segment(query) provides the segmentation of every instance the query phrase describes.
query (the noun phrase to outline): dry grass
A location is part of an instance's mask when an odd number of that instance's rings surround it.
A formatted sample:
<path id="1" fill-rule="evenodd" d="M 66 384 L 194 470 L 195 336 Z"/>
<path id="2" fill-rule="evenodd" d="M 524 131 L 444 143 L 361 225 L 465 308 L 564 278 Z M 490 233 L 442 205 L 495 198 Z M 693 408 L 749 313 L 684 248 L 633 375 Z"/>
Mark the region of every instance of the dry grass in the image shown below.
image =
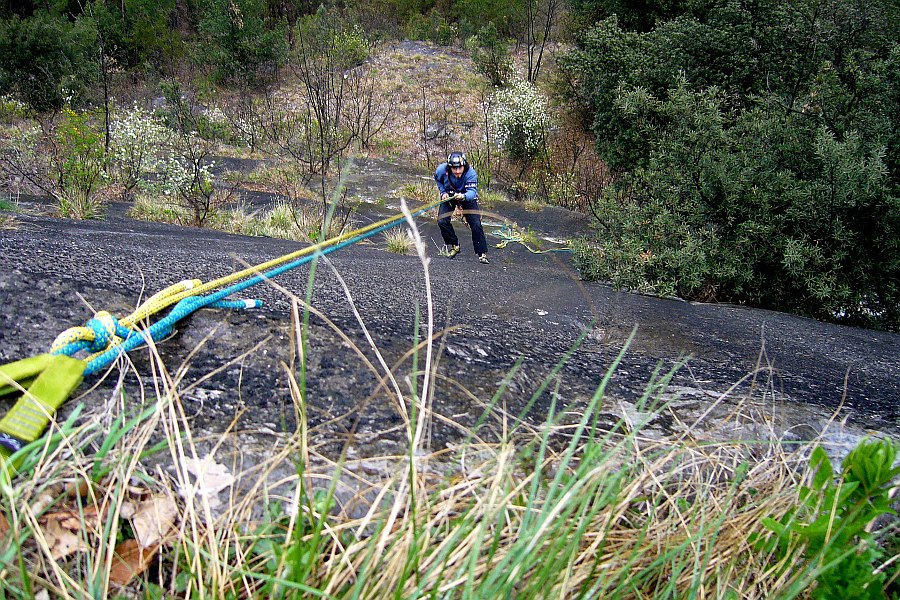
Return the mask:
<path id="1" fill-rule="evenodd" d="M 392 154 L 399 158 L 421 164 L 432 169 L 446 158 L 451 150 L 480 144 L 484 137 L 482 98 L 491 91 L 487 80 L 476 73 L 470 57 L 455 50 L 434 45 L 427 42 L 415 42 L 421 49 L 421 53 L 411 53 L 398 42 L 391 42 L 380 46 L 369 67 L 376 73 L 381 93 L 394 95 L 396 110 L 385 128 L 393 141 Z M 421 143 L 423 130 L 433 126 L 438 122 L 449 124 L 446 135 Z"/>
<path id="2" fill-rule="evenodd" d="M 400 228 L 393 228 L 384 233 L 386 248 L 388 252 L 405 255 L 410 253 L 414 247 L 414 241 L 412 236 L 406 229 Z"/>
<path id="3" fill-rule="evenodd" d="M 798 459 L 773 444 L 752 458 L 744 443 L 701 445 L 688 438 L 664 442 L 644 440 L 640 431 L 629 431 L 624 420 L 618 433 L 591 431 L 589 411 L 577 426 L 548 425 L 492 442 L 470 442 L 451 453 L 422 453 L 420 432 L 440 416 L 425 405 L 415 418 L 417 398 L 394 394 L 393 399 L 409 426 L 409 455 L 383 457 L 385 470 L 374 479 L 361 476 L 352 463 L 317 454 L 305 418 L 302 384 L 292 376 L 289 382 L 301 428 L 275 445 L 268 459 L 234 474 L 236 482 L 226 505 L 217 507 L 188 466 L 200 458 L 217 465 L 236 436 L 227 432 L 214 444 L 194 439 L 181 403 L 187 385 L 157 361 L 157 396 L 142 421 L 100 455 L 82 449 L 103 446 L 123 428 L 96 415 L 84 427 L 65 427 L 66 439 L 39 452 L 28 476 L 3 489 L 11 530 L 24 532 L 16 547 L 27 569 L 19 571 L 7 560 L 3 587 L 10 597 L 25 589 L 27 572 L 34 592 L 44 588 L 54 596 L 106 595 L 118 589 L 111 582 L 119 536 L 134 527 L 135 515 L 151 506 L 175 508 L 170 521 L 161 520 L 163 531 L 144 551 L 159 555 L 159 573 L 145 571 L 129 584 L 152 597 L 227 597 L 273 597 L 280 590 L 302 590 L 305 596 L 382 598 L 390 595 L 456 597 L 469 590 L 473 597 L 568 597 L 591 589 L 589 596 L 631 598 L 701 596 L 708 597 L 775 598 L 787 582 L 767 576 L 773 565 L 748 542 L 750 534 L 764 534 L 761 518 L 785 513 L 795 502 L 794 490 L 799 479 Z M 69 515 L 81 544 L 61 558 L 58 539 L 47 529 L 48 516 Z M 334 503 L 336 487 L 356 488 L 355 497 L 370 506 L 362 517 Z M 165 435 L 156 470 L 140 461 L 160 431 Z M 558 435 L 570 439 L 568 446 L 550 442 Z M 511 432 L 518 423 L 501 423 Z M 301 467 L 289 474 L 296 459 Z"/>

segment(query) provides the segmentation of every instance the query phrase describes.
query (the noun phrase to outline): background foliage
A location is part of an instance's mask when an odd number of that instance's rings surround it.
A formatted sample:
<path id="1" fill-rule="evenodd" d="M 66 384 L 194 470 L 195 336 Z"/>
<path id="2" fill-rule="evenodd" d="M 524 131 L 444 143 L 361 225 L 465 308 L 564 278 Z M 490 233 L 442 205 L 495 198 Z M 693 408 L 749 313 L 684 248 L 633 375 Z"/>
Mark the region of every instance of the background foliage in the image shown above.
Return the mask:
<path id="1" fill-rule="evenodd" d="M 563 60 L 571 100 L 580 104 L 584 122 L 596 136 L 598 153 L 618 177 L 597 203 L 598 233 L 595 243 L 581 245 L 577 261 L 586 276 L 622 285 L 702 300 L 715 299 L 796 312 L 822 319 L 893 328 L 900 326 L 900 261 L 900 198 L 898 194 L 898 21 L 896 8 L 889 3 L 853 4 L 838 0 L 782 2 L 686 2 L 674 16 L 661 6 L 650 23 L 611 3 L 581 3 L 583 12 L 614 13 L 579 38 L 579 47 Z"/>
<path id="2" fill-rule="evenodd" d="M 61 0 L 46 3 L 10 2 L 0 5 L 0 93 L 43 116 L 43 130 L 53 131 L 64 106 L 86 111 L 106 152 L 113 152 L 114 94 L 138 86 L 166 103 L 158 115 L 187 139 L 242 140 L 254 151 L 292 159 L 305 179 L 318 178 L 321 197 L 327 196 L 326 180 L 354 144 L 370 150 L 396 101 L 364 70 L 376 42 L 397 37 L 424 39 L 467 53 L 487 84 L 469 91 L 483 99 L 484 142 L 472 149 L 491 184 L 508 187 L 516 198 L 551 202 L 590 213 L 595 219 L 597 235 L 580 242 L 574 261 L 586 278 L 609 281 L 620 287 L 692 299 L 738 302 L 869 327 L 900 329 L 900 125 L 900 7 L 889 0 L 862 3 L 845 0 L 479 0 L 353 0 L 321 3 L 308 0 L 95 0 L 85 3 Z M 277 95 L 278 85 L 291 74 L 305 86 L 303 102 Z M 546 45 L 565 43 L 552 72 L 541 71 Z M 432 90 L 411 102 L 441 94 L 445 114 L 454 97 L 445 90 Z M 128 191 L 138 188 L 134 177 L 121 183 Z"/>

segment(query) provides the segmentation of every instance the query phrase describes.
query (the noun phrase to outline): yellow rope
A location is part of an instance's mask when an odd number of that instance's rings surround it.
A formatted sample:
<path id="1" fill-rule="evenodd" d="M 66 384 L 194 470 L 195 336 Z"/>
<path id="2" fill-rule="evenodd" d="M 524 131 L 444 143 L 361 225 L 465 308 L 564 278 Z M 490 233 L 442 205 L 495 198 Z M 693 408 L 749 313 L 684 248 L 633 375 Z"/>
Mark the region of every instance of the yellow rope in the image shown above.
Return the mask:
<path id="1" fill-rule="evenodd" d="M 335 245 L 403 218 L 402 213 L 368 225 L 291 253 L 203 284 L 200 280 L 187 280 L 171 286 L 156 294 L 139 306 L 137 310 L 119 321 L 126 327 L 133 327 L 142 320 L 174 304 L 187 297 L 199 295 L 223 287 L 240 280 L 253 276 L 277 266 L 319 251 L 330 246 Z M 440 199 L 420 208 L 415 212 L 424 212 L 440 204 Z"/>

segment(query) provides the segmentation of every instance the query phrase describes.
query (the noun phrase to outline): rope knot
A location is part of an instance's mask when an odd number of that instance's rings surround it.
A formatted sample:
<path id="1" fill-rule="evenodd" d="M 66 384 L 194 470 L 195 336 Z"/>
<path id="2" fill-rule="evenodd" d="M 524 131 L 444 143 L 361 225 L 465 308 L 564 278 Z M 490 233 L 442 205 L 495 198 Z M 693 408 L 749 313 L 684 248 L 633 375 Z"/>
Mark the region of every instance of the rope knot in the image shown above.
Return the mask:
<path id="1" fill-rule="evenodd" d="M 100 352 L 112 345 L 115 339 L 118 322 L 116 318 L 107 311 L 100 311 L 84 325 L 93 332 L 93 340 L 85 340 L 91 342 L 87 349 L 91 352 Z"/>
<path id="2" fill-rule="evenodd" d="M 113 315 L 106 311 L 100 311 L 83 326 L 69 328 L 60 334 L 51 345 L 51 353 L 72 356 L 82 350 L 94 353 L 102 352 L 121 343 L 123 337 L 127 336 L 129 332 Z"/>

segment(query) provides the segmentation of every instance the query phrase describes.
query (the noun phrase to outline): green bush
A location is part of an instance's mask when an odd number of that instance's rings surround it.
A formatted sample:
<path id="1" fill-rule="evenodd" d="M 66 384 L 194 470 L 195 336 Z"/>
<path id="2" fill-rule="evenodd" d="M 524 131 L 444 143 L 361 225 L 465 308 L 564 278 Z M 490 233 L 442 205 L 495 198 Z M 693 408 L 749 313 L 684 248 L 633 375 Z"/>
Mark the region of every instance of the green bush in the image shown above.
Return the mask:
<path id="1" fill-rule="evenodd" d="M 442 46 L 450 46 L 454 41 L 457 34 L 455 27 L 446 21 L 446 20 L 437 10 L 432 10 L 426 15 L 419 13 L 412 15 L 406 25 L 406 36 L 411 39 L 429 41 Z"/>
<path id="2" fill-rule="evenodd" d="M 264 67 L 274 68 L 286 59 L 286 27 L 280 22 L 266 22 L 263 18 L 265 4 L 263 0 L 205 0 L 201 5 L 201 16 L 198 28 L 201 42 L 197 56 L 203 65 L 211 68 L 213 80 L 217 82 L 239 81 L 254 83 L 261 75 Z"/>
<path id="3" fill-rule="evenodd" d="M 52 145 L 56 179 L 58 186 L 55 191 L 60 213 L 64 216 L 82 219 L 98 218 L 102 211 L 102 203 L 97 194 L 100 187 L 107 178 L 105 167 L 108 159 L 105 151 L 102 133 L 91 121 L 90 113 L 78 113 L 67 106 L 62 112 L 62 117 L 53 134 Z"/>
<path id="4" fill-rule="evenodd" d="M 294 60 L 322 63 L 317 67 L 324 70 L 346 70 L 360 65 L 371 55 L 372 45 L 365 32 L 360 26 L 346 19 L 336 12 L 320 7 L 316 13 L 298 20 L 295 30 L 295 36 L 299 42 L 296 46 Z"/>
<path id="5" fill-rule="evenodd" d="M 157 68 L 172 61 L 183 59 L 184 54 L 184 45 L 180 33 L 168 25 L 176 7 L 176 0 L 93 0 L 85 11 L 92 17 L 103 40 L 104 51 L 115 63 L 117 67 L 138 71 Z"/>
<path id="6" fill-rule="evenodd" d="M 91 20 L 83 17 L 71 21 L 66 18 L 39 11 L 27 19 L 14 17 L 0 21 L 0 90 L 9 91 L 17 98 L 39 111 L 62 108 L 69 99 L 80 94 L 97 79 L 97 63 L 93 58 L 96 51 L 96 31 Z"/>
<path id="7" fill-rule="evenodd" d="M 714 89 L 694 94 L 683 82 L 662 100 L 640 89 L 622 90 L 616 108 L 634 132 L 650 140 L 644 165 L 627 173 L 595 203 L 598 232 L 596 243 L 578 255 L 583 277 L 610 281 L 620 287 L 675 294 L 690 299 L 743 302 L 780 310 L 788 310 L 822 319 L 891 327 L 899 326 L 897 277 L 900 265 L 895 255 L 900 249 L 895 233 L 900 227 L 900 200 L 890 194 L 883 153 L 868 151 L 853 132 L 840 142 L 827 128 L 812 128 L 804 118 L 761 110 L 734 115 L 727 111 L 723 95 Z M 816 146 L 801 177 L 782 166 L 807 139 Z"/>
<path id="8" fill-rule="evenodd" d="M 893 467 L 898 451 L 898 445 L 890 440 L 862 441 L 842 462 L 842 470 L 836 480 L 829 457 L 820 446 L 811 454 L 810 467 L 815 472 L 810 485 L 801 487 L 798 507 L 778 520 L 770 518 L 764 519 L 764 524 L 776 534 L 766 542 L 757 541 L 758 547 L 779 557 L 786 556 L 798 541 L 804 545 L 804 556 L 810 564 L 817 565 L 817 584 L 810 595 L 814 599 L 842 600 L 849 598 L 880 600 L 885 598 L 884 586 L 886 573 L 877 569 L 883 555 L 869 527 L 878 516 L 897 513 L 890 508 L 892 480 L 900 473 L 900 468 Z"/>
<path id="9" fill-rule="evenodd" d="M 503 87 L 511 81 L 514 75 L 514 71 L 508 43 L 500 37 L 494 24 L 492 22 L 481 28 L 476 36 L 467 38 L 465 45 L 473 60 L 476 70 L 487 78 L 494 87 Z"/>
<path id="10" fill-rule="evenodd" d="M 735 5 L 689 5 L 693 9 L 642 34 L 624 30 L 615 18 L 604 20 L 580 38 L 579 48 L 562 59 L 562 82 L 596 136 L 598 153 L 617 178 L 614 188 L 601 195 L 591 210 L 597 218 L 597 239 L 584 247 L 578 258 L 584 276 L 608 280 L 623 287 L 669 293 L 692 299 L 738 302 L 862 326 L 900 329 L 900 196 L 896 115 L 900 109 L 900 49 L 886 32 L 900 25 L 886 4 L 875 2 L 869 9 L 835 0 L 836 12 L 810 19 L 807 5 L 764 1 L 753 10 Z M 838 33 L 852 26 L 858 35 L 846 37 Z"/>

